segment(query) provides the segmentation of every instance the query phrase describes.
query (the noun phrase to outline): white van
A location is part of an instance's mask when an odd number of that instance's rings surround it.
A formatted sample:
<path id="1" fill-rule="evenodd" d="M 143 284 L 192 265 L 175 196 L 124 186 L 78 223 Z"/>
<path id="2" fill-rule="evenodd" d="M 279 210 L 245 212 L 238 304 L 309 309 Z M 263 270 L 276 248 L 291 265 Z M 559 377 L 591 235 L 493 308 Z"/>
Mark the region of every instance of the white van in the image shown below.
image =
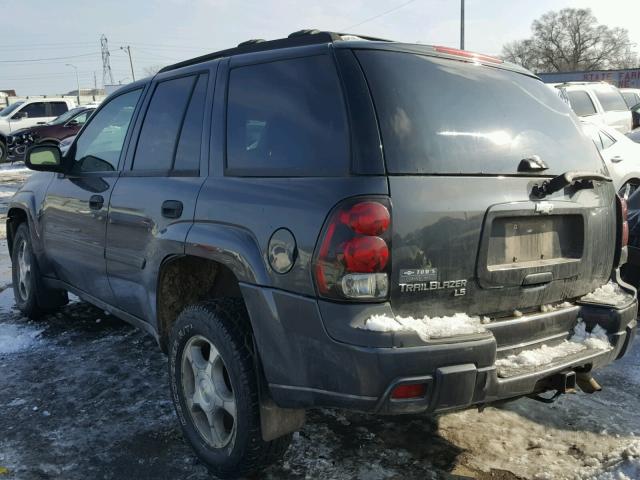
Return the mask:
<path id="1" fill-rule="evenodd" d="M 597 83 L 593 82 L 568 82 L 560 84 L 554 84 L 555 88 L 562 88 L 568 96 L 571 107 L 578 116 L 597 123 L 601 123 L 614 128 L 625 135 L 632 130 L 632 115 L 621 93 L 616 87 L 604 82 Z"/>

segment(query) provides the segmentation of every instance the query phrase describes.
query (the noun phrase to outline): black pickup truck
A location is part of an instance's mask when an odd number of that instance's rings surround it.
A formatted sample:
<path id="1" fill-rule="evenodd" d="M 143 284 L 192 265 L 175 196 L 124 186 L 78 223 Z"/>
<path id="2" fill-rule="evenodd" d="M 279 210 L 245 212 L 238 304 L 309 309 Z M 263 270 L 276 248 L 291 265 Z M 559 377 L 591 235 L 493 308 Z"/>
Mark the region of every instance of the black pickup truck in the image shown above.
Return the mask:
<path id="1" fill-rule="evenodd" d="M 624 200 L 617 197 L 601 157 L 566 104 L 530 72 L 501 60 L 464 51 L 327 32 L 301 31 L 281 40 L 252 42 L 164 68 L 152 78 L 128 84 L 110 96 L 88 120 L 65 155 L 54 145 L 32 146 L 25 163 L 37 171 L 11 201 L 7 223 L 17 305 L 27 316 L 37 316 L 64 305 L 69 291 L 152 334 L 169 357 L 172 398 L 186 439 L 216 475 L 230 477 L 257 471 L 281 457 L 308 408 L 323 406 L 386 414 L 438 412 L 488 404 L 503 399 L 600 388 L 590 372 L 625 355 L 636 330 L 637 292 L 619 278 L 619 266 L 625 262 L 628 230 Z"/>

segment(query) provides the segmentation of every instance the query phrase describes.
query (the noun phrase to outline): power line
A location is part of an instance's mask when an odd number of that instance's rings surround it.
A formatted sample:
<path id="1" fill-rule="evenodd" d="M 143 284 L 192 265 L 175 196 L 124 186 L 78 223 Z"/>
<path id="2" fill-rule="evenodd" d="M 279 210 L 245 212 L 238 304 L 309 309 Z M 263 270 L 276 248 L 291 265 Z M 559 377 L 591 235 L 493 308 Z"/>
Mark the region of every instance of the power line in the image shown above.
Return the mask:
<path id="1" fill-rule="evenodd" d="M 418 0 L 410 0 L 406 2 L 393 8 L 379 14 L 375 15 L 355 24 L 344 27 L 340 30 L 346 31 L 358 26 L 376 19 L 405 7 L 412 3 Z"/>
<path id="2" fill-rule="evenodd" d="M 85 57 L 99 55 L 95 52 L 91 53 L 69 56 L 44 58 L 34 59 L 8 60 L 0 60 L 0 63 L 20 63 L 41 62 L 55 60 L 63 60 L 75 58 Z"/>

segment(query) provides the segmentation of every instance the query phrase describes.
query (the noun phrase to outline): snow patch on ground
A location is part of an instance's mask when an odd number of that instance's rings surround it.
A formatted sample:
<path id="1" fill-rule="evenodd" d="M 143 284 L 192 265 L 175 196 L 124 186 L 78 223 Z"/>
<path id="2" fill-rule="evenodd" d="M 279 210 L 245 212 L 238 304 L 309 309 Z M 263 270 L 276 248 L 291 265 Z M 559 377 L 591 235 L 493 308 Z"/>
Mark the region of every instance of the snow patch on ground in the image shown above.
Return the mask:
<path id="1" fill-rule="evenodd" d="M 390 317 L 386 315 L 373 315 L 367 319 L 361 328 L 367 330 L 379 332 L 415 331 L 423 341 L 427 341 L 433 338 L 443 338 L 461 335 L 465 335 L 485 332 L 486 330 L 480 317 L 473 317 L 463 313 L 455 313 L 454 315 L 441 317 L 430 317 L 426 316 L 417 319 L 413 317 Z"/>
<path id="2" fill-rule="evenodd" d="M 533 369 L 553 363 L 556 360 L 589 349 L 606 351 L 612 348 L 608 340 L 607 334 L 600 326 L 596 326 L 591 333 L 586 331 L 586 325 L 581 321 L 576 327 L 574 331 L 574 335 L 569 339 L 558 345 L 552 346 L 543 345 L 537 349 L 525 350 L 521 352 L 496 361 L 498 375 L 502 377 L 508 376 L 516 371 L 523 369 Z"/>
<path id="3" fill-rule="evenodd" d="M 0 323 L 0 355 L 12 354 L 20 352 L 31 348 L 38 343 L 40 335 L 45 329 L 39 329 L 26 325 L 22 325 L 6 323 Z"/>
<path id="4" fill-rule="evenodd" d="M 0 175 L 9 174 L 22 173 L 26 173 L 31 171 L 23 165 L 22 161 L 18 163 L 12 164 L 8 163 L 0 164 Z"/>
<path id="5" fill-rule="evenodd" d="M 611 281 L 604 285 L 603 285 L 592 292 L 582 297 L 581 300 L 586 302 L 599 303 L 610 305 L 619 305 L 628 302 L 631 296 L 621 289 L 620 286 Z"/>

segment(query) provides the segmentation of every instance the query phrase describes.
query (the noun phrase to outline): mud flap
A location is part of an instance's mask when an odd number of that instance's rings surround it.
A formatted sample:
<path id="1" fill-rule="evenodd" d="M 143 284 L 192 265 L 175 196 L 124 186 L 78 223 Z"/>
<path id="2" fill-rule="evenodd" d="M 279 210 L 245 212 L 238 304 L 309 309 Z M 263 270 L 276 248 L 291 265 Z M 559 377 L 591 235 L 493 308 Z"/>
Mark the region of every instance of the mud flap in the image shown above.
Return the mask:
<path id="1" fill-rule="evenodd" d="M 287 409 L 278 407 L 270 398 L 266 398 L 263 395 L 260 402 L 260 412 L 262 437 L 264 441 L 270 441 L 292 432 L 299 430 L 304 426 L 306 416 L 304 409 Z"/>

